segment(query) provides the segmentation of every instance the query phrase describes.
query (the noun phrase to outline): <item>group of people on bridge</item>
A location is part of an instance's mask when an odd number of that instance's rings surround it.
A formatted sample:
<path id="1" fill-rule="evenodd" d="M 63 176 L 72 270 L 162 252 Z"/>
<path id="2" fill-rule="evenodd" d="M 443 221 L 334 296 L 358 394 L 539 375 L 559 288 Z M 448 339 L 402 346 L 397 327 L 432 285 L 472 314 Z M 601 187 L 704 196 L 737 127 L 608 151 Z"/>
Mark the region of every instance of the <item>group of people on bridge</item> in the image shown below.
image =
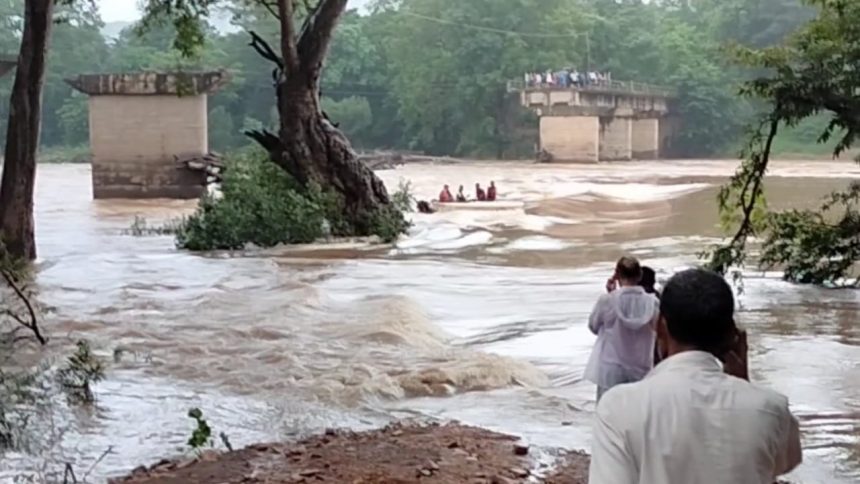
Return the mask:
<path id="1" fill-rule="evenodd" d="M 611 81 L 611 73 L 603 73 L 596 71 L 585 71 L 581 72 L 574 68 L 567 68 L 556 71 L 548 70 L 544 72 L 538 72 L 526 73 L 524 77 L 526 87 L 583 87 L 593 85 L 608 85 Z"/>
<path id="2" fill-rule="evenodd" d="M 444 185 L 438 199 L 439 203 L 454 203 L 452 202 L 463 203 L 470 201 L 464 193 L 464 186 L 460 185 L 456 197 L 452 195 L 448 185 Z M 489 186 L 486 191 L 481 187 L 480 183 L 475 183 L 475 197 L 476 201 L 495 201 L 497 197 L 497 190 L 494 181 L 491 181 Z"/>
<path id="3" fill-rule="evenodd" d="M 674 274 L 662 288 L 662 294 L 655 289 L 655 273 L 631 256 L 619 259 L 613 274 L 589 317 L 588 328 L 598 337 L 585 371 L 585 378 L 597 384 L 597 404 L 589 482 L 595 484 L 671 483 L 772 484 L 777 477 L 794 469 L 803 460 L 798 423 L 790 411 L 787 397 L 749 382 L 747 363 L 747 337 L 734 320 L 734 294 L 722 275 L 702 269 L 690 269 Z"/>

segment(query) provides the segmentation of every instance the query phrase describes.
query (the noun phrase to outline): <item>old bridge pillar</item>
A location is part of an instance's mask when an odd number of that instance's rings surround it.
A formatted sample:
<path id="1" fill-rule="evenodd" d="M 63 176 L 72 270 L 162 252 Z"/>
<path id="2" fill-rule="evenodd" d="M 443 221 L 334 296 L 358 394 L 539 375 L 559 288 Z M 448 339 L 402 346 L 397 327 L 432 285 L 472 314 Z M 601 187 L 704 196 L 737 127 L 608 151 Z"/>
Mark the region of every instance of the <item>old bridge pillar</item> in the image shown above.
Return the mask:
<path id="1" fill-rule="evenodd" d="M 0 54 L 0 78 L 6 74 L 14 68 L 17 64 L 17 59 L 11 56 L 7 56 Z"/>
<path id="2" fill-rule="evenodd" d="M 225 72 L 177 73 L 160 73 L 107 74 L 85 75 L 66 81 L 73 87 L 89 96 L 89 113 L 90 145 L 92 156 L 92 178 L 94 198 L 196 198 L 205 191 L 205 174 L 189 170 L 176 162 L 176 158 L 203 155 L 208 152 L 208 118 L 207 97 L 226 83 L 229 78 Z"/>

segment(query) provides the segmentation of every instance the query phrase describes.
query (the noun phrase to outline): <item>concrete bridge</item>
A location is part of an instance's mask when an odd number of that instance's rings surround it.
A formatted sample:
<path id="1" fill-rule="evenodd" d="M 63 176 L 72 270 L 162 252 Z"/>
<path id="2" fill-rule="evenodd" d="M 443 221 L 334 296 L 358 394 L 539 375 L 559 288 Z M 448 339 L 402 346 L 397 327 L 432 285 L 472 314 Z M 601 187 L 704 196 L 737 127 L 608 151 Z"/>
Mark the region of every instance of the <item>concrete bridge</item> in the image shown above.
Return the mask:
<path id="1" fill-rule="evenodd" d="M 92 155 L 92 178 L 94 198 L 196 198 L 205 191 L 206 173 L 192 170 L 177 162 L 180 158 L 199 157 L 208 154 L 208 94 L 215 92 L 228 82 L 229 76 L 223 71 L 190 73 L 168 73 L 146 72 L 123 74 L 99 74 L 83 75 L 66 81 L 75 89 L 89 95 L 90 148 Z"/>
<path id="2" fill-rule="evenodd" d="M 675 133 L 677 123 L 671 115 L 671 103 L 676 94 L 672 89 L 632 82 L 609 81 L 604 83 L 581 86 L 526 86 L 521 82 L 509 82 L 508 91 L 519 95 L 521 105 L 533 111 L 539 118 L 540 150 L 545 152 L 554 161 L 568 161 L 591 162 L 658 158 L 666 152 Z"/>
<path id="3" fill-rule="evenodd" d="M 0 78 L 12 70 L 17 64 L 17 58 L 11 56 L 0 54 Z"/>

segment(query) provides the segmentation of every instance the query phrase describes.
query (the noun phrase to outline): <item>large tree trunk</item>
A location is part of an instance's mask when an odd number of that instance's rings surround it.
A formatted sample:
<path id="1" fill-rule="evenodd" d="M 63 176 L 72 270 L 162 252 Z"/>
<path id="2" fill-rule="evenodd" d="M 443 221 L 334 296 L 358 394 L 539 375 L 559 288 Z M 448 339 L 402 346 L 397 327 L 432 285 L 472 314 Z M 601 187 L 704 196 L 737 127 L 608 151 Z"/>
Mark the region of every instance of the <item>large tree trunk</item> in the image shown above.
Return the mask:
<path id="1" fill-rule="evenodd" d="M 280 123 L 278 136 L 259 132 L 251 134 L 271 153 L 273 160 L 302 184 L 315 183 L 325 189 L 331 189 L 342 195 L 346 217 L 358 233 L 369 233 L 372 216 L 391 202 L 383 182 L 365 165 L 359 160 L 346 137 L 326 118 L 320 107 L 319 86 L 321 70 L 336 23 L 346 8 L 347 0 L 320 0 L 307 19 L 299 35 L 295 31 L 293 20 L 293 2 L 289 0 L 278 0 L 278 11 L 281 27 L 280 59 L 273 59 L 271 50 L 264 46 L 264 56 L 279 64 L 279 75 L 276 86 Z M 263 43 L 256 35 L 254 40 Z"/>
<path id="2" fill-rule="evenodd" d="M 36 259 L 36 249 L 34 237 L 33 202 L 37 149 L 38 151 L 41 117 L 42 92 L 44 82 L 47 52 L 52 26 L 54 0 L 27 0 L 25 5 L 24 26 L 14 83 L 11 98 L 5 152 L 5 162 L 0 189 L 0 235 L 10 255 L 30 260 Z"/>

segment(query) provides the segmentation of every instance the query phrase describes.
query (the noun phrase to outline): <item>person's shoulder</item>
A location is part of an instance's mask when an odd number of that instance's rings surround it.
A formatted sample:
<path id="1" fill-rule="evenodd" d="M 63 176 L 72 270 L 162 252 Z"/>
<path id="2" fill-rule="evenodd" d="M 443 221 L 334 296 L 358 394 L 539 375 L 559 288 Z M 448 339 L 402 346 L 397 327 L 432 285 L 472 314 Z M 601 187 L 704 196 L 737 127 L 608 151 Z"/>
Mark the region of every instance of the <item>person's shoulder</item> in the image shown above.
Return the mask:
<path id="1" fill-rule="evenodd" d="M 760 386 L 742 379 L 726 375 L 726 379 L 735 388 L 735 392 L 738 397 L 736 401 L 740 404 L 744 405 L 751 409 L 755 409 L 769 413 L 783 415 L 790 414 L 790 407 L 788 397 L 774 390 Z"/>
<path id="2" fill-rule="evenodd" d="M 601 417 L 615 420 L 628 417 L 634 412 L 636 408 L 641 408 L 641 402 L 639 397 L 642 390 L 647 383 L 643 380 L 638 382 L 615 385 L 603 394 L 597 405 L 596 411 Z"/>

